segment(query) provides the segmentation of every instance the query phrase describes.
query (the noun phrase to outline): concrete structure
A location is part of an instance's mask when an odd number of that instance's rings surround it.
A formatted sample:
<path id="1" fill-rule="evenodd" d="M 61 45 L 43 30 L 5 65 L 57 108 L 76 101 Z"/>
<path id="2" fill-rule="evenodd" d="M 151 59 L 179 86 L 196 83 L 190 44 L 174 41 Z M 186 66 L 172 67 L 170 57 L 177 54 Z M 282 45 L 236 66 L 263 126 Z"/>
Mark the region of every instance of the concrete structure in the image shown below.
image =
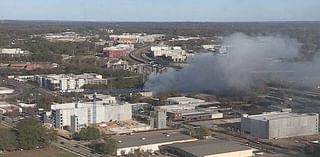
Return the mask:
<path id="1" fill-rule="evenodd" d="M 157 109 L 156 111 L 155 122 L 155 128 L 159 129 L 163 129 L 166 128 L 166 111 L 161 109 Z"/>
<path id="2" fill-rule="evenodd" d="M 110 96 L 109 99 L 105 98 L 106 99 L 98 100 L 100 95 L 97 95 L 96 107 L 93 106 L 94 101 L 72 103 L 58 104 L 51 105 L 52 115 L 53 120 L 55 128 L 71 127 L 70 130 L 80 130 L 75 128 L 82 128 L 94 123 L 94 114 L 95 112 L 96 123 L 102 123 L 112 121 L 122 121 L 131 120 L 132 116 L 132 109 L 131 104 L 118 102 L 114 102 L 115 98 Z M 96 108 L 96 111 L 93 110 Z"/>
<path id="3" fill-rule="evenodd" d="M 79 120 L 78 116 L 74 115 L 72 115 L 71 118 L 71 124 L 70 129 L 71 133 L 79 132 L 80 130 Z"/>
<path id="4" fill-rule="evenodd" d="M 107 79 L 103 79 L 101 75 L 93 73 L 86 73 L 78 75 L 70 74 L 61 74 L 55 75 L 57 74 L 43 75 L 35 75 L 34 77 L 34 81 L 38 83 L 40 87 L 47 88 L 51 90 L 57 90 L 63 92 L 76 92 L 83 91 L 82 88 L 85 84 L 96 84 L 107 85 Z"/>
<path id="5" fill-rule="evenodd" d="M 198 140 L 200 141 L 195 141 L 182 143 L 178 143 L 166 145 L 161 146 L 160 149 L 161 152 L 167 152 L 176 156 L 181 157 L 253 157 L 254 155 L 254 150 L 246 146 L 241 145 L 230 141 L 212 140 Z"/>
<path id="6" fill-rule="evenodd" d="M 271 113 L 266 113 L 258 115 L 244 115 L 241 119 L 241 131 L 250 135 L 262 138 L 269 139 L 273 139 L 293 137 L 298 136 L 311 135 L 318 134 L 319 128 L 318 130 L 319 114 L 303 114 L 283 112 L 269 112 Z"/>
<path id="7" fill-rule="evenodd" d="M 181 133 L 182 132 L 160 132 L 156 131 L 158 132 L 153 132 L 137 133 L 132 135 L 128 135 L 112 137 L 118 142 L 117 145 L 117 154 L 115 155 L 119 156 L 125 154 L 134 153 L 134 150 L 140 149 L 141 151 L 150 152 L 154 152 L 159 150 L 159 146 L 176 143 L 188 142 L 197 140 L 197 139 Z"/>
<path id="8" fill-rule="evenodd" d="M 14 90 L 6 87 L 0 87 L 0 95 L 3 95 L 10 94 L 14 93 Z"/>
<path id="9" fill-rule="evenodd" d="M 158 57 L 163 56 L 171 58 L 173 62 L 185 62 L 187 58 L 186 51 L 181 48 L 182 47 L 176 46 L 173 47 L 169 46 L 155 46 L 151 47 L 152 54 L 154 57 Z"/>

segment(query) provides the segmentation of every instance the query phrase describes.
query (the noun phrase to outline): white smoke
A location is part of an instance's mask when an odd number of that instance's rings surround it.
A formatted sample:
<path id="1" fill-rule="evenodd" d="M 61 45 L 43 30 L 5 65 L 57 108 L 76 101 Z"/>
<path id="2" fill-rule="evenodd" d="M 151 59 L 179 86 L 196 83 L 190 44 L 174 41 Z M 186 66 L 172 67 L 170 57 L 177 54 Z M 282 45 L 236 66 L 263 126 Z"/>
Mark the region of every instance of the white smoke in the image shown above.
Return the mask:
<path id="1" fill-rule="evenodd" d="M 230 45 L 231 47 L 226 55 L 217 55 L 210 53 L 200 53 L 188 59 L 186 66 L 180 70 L 170 69 L 163 73 L 151 75 L 145 84 L 145 88 L 157 92 L 173 91 L 192 92 L 205 92 L 205 91 L 217 93 L 232 91 L 247 91 L 258 81 L 266 79 L 266 77 L 274 79 L 285 79 L 291 77 L 300 77 L 300 74 L 304 72 L 311 74 L 310 72 L 306 72 L 305 70 L 314 67 L 315 63 L 296 63 L 288 62 L 288 60 L 298 57 L 301 44 L 294 39 L 278 35 L 274 36 L 249 36 L 241 33 L 237 33 L 224 38 L 222 45 Z"/>

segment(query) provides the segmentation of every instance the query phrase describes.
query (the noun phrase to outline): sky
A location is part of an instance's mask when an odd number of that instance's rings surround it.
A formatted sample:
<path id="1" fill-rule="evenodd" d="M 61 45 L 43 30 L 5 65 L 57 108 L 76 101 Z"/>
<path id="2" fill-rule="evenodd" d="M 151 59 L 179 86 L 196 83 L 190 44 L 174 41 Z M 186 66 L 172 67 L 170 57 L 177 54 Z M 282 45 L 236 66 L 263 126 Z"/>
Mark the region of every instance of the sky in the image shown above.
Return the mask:
<path id="1" fill-rule="evenodd" d="M 0 19 L 13 20 L 47 20 L 78 21 L 161 21 L 187 21 L 208 22 L 253 21 L 320 21 L 320 0 L 0 0 Z"/>

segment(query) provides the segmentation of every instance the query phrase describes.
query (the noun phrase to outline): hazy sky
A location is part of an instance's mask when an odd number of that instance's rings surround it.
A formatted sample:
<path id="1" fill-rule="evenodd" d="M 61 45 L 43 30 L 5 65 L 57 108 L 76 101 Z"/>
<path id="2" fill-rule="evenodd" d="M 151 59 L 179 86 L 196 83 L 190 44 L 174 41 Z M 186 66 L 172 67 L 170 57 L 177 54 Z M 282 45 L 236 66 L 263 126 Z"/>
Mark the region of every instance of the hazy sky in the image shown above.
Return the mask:
<path id="1" fill-rule="evenodd" d="M 0 19 L 42 20 L 64 20 L 99 21 L 320 21 L 320 0 L 0 0 Z"/>

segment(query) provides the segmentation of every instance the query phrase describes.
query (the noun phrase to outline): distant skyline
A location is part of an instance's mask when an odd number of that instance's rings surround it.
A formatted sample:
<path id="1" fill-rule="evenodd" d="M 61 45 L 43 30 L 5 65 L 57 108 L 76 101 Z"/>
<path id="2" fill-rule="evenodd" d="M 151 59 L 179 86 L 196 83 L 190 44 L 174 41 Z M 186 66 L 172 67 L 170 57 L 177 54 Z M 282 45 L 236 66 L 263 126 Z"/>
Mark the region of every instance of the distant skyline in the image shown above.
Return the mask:
<path id="1" fill-rule="evenodd" d="M 41 20 L 74 21 L 112 21 L 163 22 L 183 21 L 198 22 L 216 22 L 269 21 L 320 21 L 320 0 L 0 0 L 1 7 L 0 12 L 0 19 L 5 20 Z"/>

